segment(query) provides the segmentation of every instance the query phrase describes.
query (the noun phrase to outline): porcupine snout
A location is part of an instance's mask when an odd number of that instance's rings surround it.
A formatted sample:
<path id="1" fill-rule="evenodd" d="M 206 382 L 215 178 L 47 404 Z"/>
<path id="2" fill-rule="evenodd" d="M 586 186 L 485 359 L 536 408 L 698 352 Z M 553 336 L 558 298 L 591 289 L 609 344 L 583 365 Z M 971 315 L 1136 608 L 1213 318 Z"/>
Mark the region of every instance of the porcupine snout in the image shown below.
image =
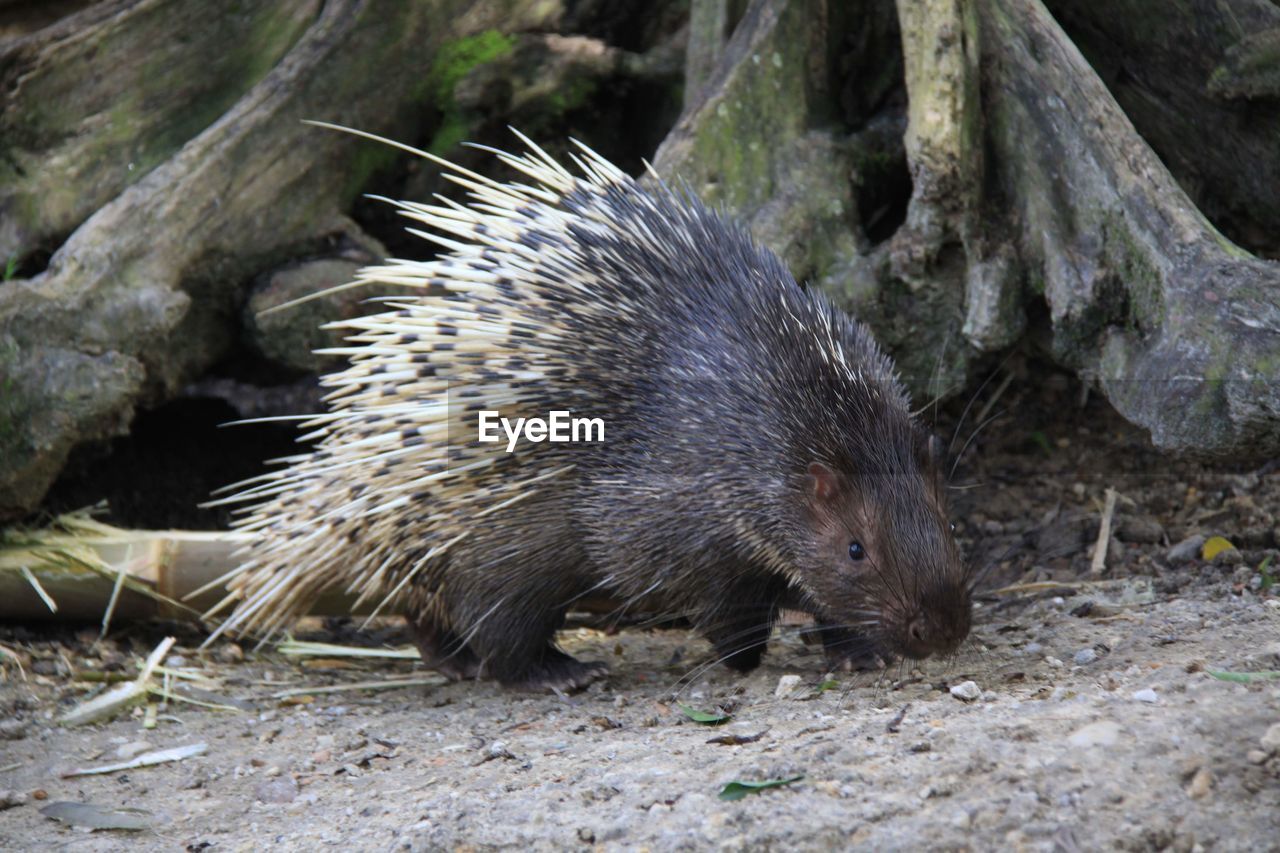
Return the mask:
<path id="1" fill-rule="evenodd" d="M 966 585 L 940 586 L 922 595 L 917 611 L 904 620 L 899 643 L 899 651 L 908 658 L 921 659 L 934 655 L 943 655 L 953 652 L 969 634 L 971 623 L 971 597 Z"/>

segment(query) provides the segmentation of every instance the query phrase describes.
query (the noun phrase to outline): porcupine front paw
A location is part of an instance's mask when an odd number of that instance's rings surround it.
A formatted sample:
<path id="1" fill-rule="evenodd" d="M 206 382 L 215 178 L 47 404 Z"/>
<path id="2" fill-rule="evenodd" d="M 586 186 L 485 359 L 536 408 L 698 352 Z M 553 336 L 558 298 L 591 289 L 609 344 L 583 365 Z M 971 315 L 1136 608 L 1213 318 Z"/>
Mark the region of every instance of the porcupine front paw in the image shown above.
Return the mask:
<path id="1" fill-rule="evenodd" d="M 718 660 L 738 673 L 748 673 L 760 665 L 767 646 L 768 630 L 753 626 L 744 632 L 731 632 L 719 637 L 712 635 L 708 635 Z"/>
<path id="2" fill-rule="evenodd" d="M 573 692 L 583 689 L 593 682 L 608 675 L 608 666 L 600 661 L 582 662 L 553 647 L 548 647 L 541 659 L 510 673 L 499 673 L 498 678 L 505 687 L 523 690 L 543 691 L 547 690 Z"/>
<path id="3" fill-rule="evenodd" d="M 876 643 L 857 633 L 843 629 L 825 628 L 820 631 L 824 648 L 827 665 L 832 672 L 844 672 L 867 671 L 883 669 L 888 661 Z"/>
<path id="4" fill-rule="evenodd" d="M 718 660 L 737 672 L 746 673 L 758 667 L 766 650 L 778 609 L 779 591 L 771 586 L 761 589 L 758 583 L 749 582 L 728 588 L 722 593 L 723 601 L 703 618 L 703 633 L 713 646 Z"/>

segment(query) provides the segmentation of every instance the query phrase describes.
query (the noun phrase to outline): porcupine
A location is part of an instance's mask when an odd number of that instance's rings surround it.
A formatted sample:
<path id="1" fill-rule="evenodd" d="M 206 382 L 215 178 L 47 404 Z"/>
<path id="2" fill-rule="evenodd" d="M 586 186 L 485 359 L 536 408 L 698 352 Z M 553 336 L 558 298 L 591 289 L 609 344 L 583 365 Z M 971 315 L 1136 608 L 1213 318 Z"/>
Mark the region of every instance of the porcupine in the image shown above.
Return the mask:
<path id="1" fill-rule="evenodd" d="M 326 377 L 329 411 L 306 424 L 315 445 L 227 500 L 251 503 L 236 523 L 257 538 L 229 580 L 236 609 L 217 630 L 271 635 L 286 626 L 320 593 L 336 587 L 405 611 L 425 663 L 454 678 L 493 677 L 510 686 L 580 687 L 606 672 L 604 664 L 579 662 L 557 647 L 554 637 L 571 602 L 598 589 L 628 602 L 688 614 L 727 664 L 744 672 L 759 664 L 779 607 L 813 613 L 832 665 L 846 667 L 877 655 L 919 658 L 954 649 L 970 630 L 970 580 L 949 527 L 938 449 L 915 417 L 892 364 L 866 328 L 793 279 L 781 261 L 682 187 L 644 186 L 583 145 L 573 159 L 576 176 L 519 133 L 526 154 L 491 153 L 534 183 L 500 183 L 419 151 L 469 191 L 469 204 L 390 202 L 427 230 L 409 229 L 446 250 L 432 261 L 396 260 L 362 270 L 350 286 L 374 283 L 415 287 L 415 295 L 386 299 L 385 311 L 333 325 L 352 330 L 347 346 L 327 351 L 349 356 L 349 367 Z M 476 442 L 479 411 L 494 410 L 513 419 L 558 409 L 600 416 L 607 428 L 599 443 L 520 443 L 513 452 Z"/>

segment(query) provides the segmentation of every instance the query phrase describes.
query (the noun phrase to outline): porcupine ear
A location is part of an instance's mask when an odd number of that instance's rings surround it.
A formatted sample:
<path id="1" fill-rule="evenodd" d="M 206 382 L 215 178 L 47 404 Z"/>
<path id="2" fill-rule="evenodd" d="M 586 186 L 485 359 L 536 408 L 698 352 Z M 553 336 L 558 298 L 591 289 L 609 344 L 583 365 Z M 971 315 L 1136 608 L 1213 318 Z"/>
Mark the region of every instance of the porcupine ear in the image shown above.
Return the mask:
<path id="1" fill-rule="evenodd" d="M 937 434 L 930 431 L 924 431 L 916 443 L 917 458 L 922 470 L 931 480 L 931 485 L 936 489 L 940 489 L 945 483 L 943 472 L 946 466 L 947 454 L 943 441 Z"/>
<path id="2" fill-rule="evenodd" d="M 942 438 L 934 432 L 929 432 L 927 436 L 926 445 L 928 457 L 934 464 L 940 466 L 945 462 L 947 454 Z"/>
<path id="3" fill-rule="evenodd" d="M 822 463 L 814 460 L 807 468 L 807 474 L 810 494 L 813 501 L 816 505 L 825 505 L 831 503 L 839 495 L 841 488 L 840 478 L 834 471 Z"/>

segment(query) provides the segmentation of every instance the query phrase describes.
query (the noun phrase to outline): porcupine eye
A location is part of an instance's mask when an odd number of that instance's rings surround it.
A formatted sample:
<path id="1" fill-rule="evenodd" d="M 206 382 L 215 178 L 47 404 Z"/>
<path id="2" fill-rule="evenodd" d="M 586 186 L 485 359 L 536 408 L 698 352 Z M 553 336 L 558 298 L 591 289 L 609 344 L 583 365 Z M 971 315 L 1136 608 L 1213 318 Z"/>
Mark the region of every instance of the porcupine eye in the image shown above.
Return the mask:
<path id="1" fill-rule="evenodd" d="M 851 560 L 855 561 L 860 561 L 866 557 L 865 550 L 861 543 L 857 541 L 852 541 L 849 546 L 849 555 Z"/>

